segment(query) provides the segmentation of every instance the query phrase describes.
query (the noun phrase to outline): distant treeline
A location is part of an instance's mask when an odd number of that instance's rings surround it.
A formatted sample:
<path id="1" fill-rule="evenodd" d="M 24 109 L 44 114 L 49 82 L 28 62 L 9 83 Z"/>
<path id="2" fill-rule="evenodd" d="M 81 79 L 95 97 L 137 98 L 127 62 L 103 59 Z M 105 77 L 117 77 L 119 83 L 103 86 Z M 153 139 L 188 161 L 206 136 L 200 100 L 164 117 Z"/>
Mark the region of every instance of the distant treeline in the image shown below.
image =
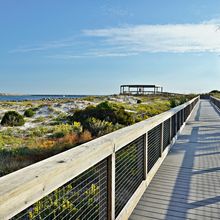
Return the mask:
<path id="1" fill-rule="evenodd" d="M 220 91 L 218 90 L 212 90 L 212 91 L 208 93 L 220 93 Z"/>

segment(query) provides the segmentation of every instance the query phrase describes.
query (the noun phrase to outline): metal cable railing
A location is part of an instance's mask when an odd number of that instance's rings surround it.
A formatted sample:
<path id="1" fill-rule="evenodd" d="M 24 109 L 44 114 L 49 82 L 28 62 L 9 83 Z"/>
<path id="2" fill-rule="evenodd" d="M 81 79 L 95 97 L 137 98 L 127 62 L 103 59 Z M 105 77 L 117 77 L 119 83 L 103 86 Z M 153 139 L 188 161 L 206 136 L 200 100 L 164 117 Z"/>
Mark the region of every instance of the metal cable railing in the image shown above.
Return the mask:
<path id="1" fill-rule="evenodd" d="M 176 125 L 176 115 L 173 115 L 171 118 L 172 127 L 171 128 L 171 138 L 174 138 L 176 135 L 177 128 Z"/>
<path id="2" fill-rule="evenodd" d="M 160 157 L 161 155 L 161 140 L 162 124 L 160 124 L 148 132 L 148 167 L 148 172 L 152 169 L 155 164 Z"/>
<path id="3" fill-rule="evenodd" d="M 169 119 L 165 121 L 163 125 L 163 150 L 164 150 L 170 145 L 171 139 L 171 134 L 170 129 L 171 123 L 171 119 Z"/>
<path id="4" fill-rule="evenodd" d="M 145 139 L 145 135 L 143 135 L 117 152 L 116 153 L 116 170 L 115 174 L 116 174 L 115 180 L 116 178 L 115 195 L 115 215 L 116 217 L 120 213 L 136 190 L 143 180 L 144 178 L 144 155 Z"/>
<path id="5" fill-rule="evenodd" d="M 107 160 L 103 160 L 103 161 L 94 166 L 86 171 L 63 186 L 59 188 L 33 205 L 11 219 L 16 220 L 50 220 L 55 219 L 64 220 L 75 219 L 79 220 L 83 219 L 87 220 L 103 219 L 103 220 L 107 218 Z"/>
<path id="6" fill-rule="evenodd" d="M 181 112 L 180 110 L 177 114 L 177 130 L 178 132 L 181 126 Z"/>
<path id="7" fill-rule="evenodd" d="M 181 127 L 183 125 L 184 121 L 184 110 L 185 109 L 181 110 Z"/>
<path id="8" fill-rule="evenodd" d="M 80 164 L 74 163 L 73 168 L 69 164 L 73 160 L 69 155 L 72 150 L 63 154 L 70 159 L 66 161 L 68 166 L 58 164 L 63 161 L 59 155 L 55 156 L 55 161 L 51 160 L 52 162 L 46 160 L 44 171 L 56 165 L 58 169 L 50 170 L 48 183 L 41 183 L 38 176 L 36 184 L 40 184 L 39 188 L 49 185 L 42 191 L 39 190 L 38 194 L 42 193 L 45 196 L 37 197 L 31 204 L 24 199 L 24 208 L 17 208 L 24 211 L 19 213 L 15 211 L 15 215 L 11 215 L 13 220 L 50 220 L 54 219 L 63 220 L 103 220 L 105 219 L 110 220 L 117 218 L 122 219 L 127 218 L 127 207 L 133 205 L 129 201 L 136 193 L 139 188 L 144 186 L 142 184 L 148 177 L 148 173 L 156 172 L 156 169 L 152 169 L 161 157 L 165 157 L 173 141 L 181 127 L 187 119 L 198 100 L 198 98 L 173 110 L 168 113 L 157 116 L 150 121 L 145 121 L 125 129 L 103 137 L 94 140 L 92 144 L 86 144 L 84 148 L 73 149 L 74 152 L 80 152 L 79 159 L 83 155 L 89 154 L 85 160 L 78 160 Z M 60 174 L 60 170 L 65 173 L 65 168 L 72 172 L 79 170 L 77 174 L 67 174 L 71 177 L 66 181 L 58 176 L 56 180 L 63 181 L 57 188 L 50 184 L 55 181 L 52 174 L 57 175 L 57 173 L 63 177 L 62 173 Z M 1 214 L 9 207 L 6 205 L 1 209 L 1 197 L 0 199 L 0 219 L 9 219 L 5 217 L 1 218 L 1 216 L 8 216 Z M 220 101 L 213 98 L 212 103 L 220 106 Z M 10 182 L 14 183 L 12 177 L 10 181 L 0 182 L 0 186 Z M 27 171 L 22 171 L 21 175 L 28 175 Z M 51 187 L 51 191 L 45 194 L 45 190 Z M 72 156 L 77 158 L 78 154 L 73 152 Z M 29 171 L 29 175 L 33 174 L 30 167 Z M 10 198 L 8 204 L 14 201 Z M 45 177 L 43 175 L 41 181 L 44 181 Z M 20 189 L 18 185 L 18 194 L 20 193 Z M 29 182 L 27 182 L 27 190 L 29 186 Z M 19 204 L 15 203 L 12 207 Z M 32 205 L 27 208 L 28 204 Z M 43 173 L 39 172 L 39 176 Z"/>
<path id="9" fill-rule="evenodd" d="M 184 121 L 186 121 L 190 113 L 190 106 L 189 105 L 185 108 L 184 115 Z"/>

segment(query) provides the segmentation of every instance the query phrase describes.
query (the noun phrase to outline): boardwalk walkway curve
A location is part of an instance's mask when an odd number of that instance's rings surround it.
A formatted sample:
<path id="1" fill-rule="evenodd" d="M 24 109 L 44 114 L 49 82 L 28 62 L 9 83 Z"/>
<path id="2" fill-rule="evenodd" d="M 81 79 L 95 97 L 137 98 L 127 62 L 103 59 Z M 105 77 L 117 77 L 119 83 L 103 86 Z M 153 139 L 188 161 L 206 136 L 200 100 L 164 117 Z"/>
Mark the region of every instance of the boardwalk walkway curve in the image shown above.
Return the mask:
<path id="1" fill-rule="evenodd" d="M 217 108 L 208 100 L 200 100 L 173 147 L 161 166 L 147 189 L 130 217 L 130 220 L 159 219 L 173 220 L 182 219 L 193 219 L 197 220 L 210 219 L 220 219 L 220 114 Z"/>

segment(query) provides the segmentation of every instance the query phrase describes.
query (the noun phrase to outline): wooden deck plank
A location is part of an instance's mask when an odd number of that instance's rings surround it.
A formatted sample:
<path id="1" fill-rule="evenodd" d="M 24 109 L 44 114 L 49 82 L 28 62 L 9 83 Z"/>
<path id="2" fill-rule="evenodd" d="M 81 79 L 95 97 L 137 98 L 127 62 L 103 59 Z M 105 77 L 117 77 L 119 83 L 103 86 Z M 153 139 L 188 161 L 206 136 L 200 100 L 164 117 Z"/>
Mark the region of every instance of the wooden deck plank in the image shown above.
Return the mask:
<path id="1" fill-rule="evenodd" d="M 185 211 L 187 208 L 188 212 L 188 217 L 195 219 L 195 218 L 200 217 L 200 219 L 204 217 L 209 218 L 214 218 L 219 219 L 219 213 L 213 212 L 215 211 L 209 212 L 203 210 L 205 209 L 194 209 L 188 206 L 185 206 L 182 204 L 177 203 L 176 206 L 171 207 L 169 210 L 169 211 L 173 213 L 177 212 L 180 213 L 180 216 L 185 215 Z M 135 208 L 143 211 L 148 210 L 148 206 L 146 209 L 146 205 L 150 204 L 151 210 L 154 209 L 158 209 L 159 206 L 160 210 L 165 210 L 165 214 L 167 210 L 167 208 L 166 210 L 167 204 L 161 200 L 157 200 L 155 201 L 151 199 L 145 202 L 141 201 L 140 204 Z M 177 214 L 174 215 L 178 216 Z"/>
<path id="2" fill-rule="evenodd" d="M 201 100 L 193 112 L 190 118 L 178 139 L 147 189 L 130 217 L 131 220 L 158 219 L 164 219 L 168 220 L 177 219 L 193 219 L 197 220 L 210 219 L 220 219 L 220 115 L 217 109 L 207 100 Z"/>

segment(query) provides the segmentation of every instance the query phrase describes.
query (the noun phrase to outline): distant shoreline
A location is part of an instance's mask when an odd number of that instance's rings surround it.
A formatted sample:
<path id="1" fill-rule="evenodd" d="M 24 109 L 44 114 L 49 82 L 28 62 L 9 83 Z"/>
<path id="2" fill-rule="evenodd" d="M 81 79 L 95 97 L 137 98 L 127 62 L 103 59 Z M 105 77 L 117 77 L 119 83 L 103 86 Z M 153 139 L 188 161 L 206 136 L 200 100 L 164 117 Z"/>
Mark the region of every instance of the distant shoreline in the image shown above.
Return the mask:
<path id="1" fill-rule="evenodd" d="M 0 95 L 0 102 L 3 101 L 33 101 L 42 100 L 49 99 L 47 100 L 62 99 L 70 99 L 83 98 L 88 96 L 90 95 Z"/>
<path id="2" fill-rule="evenodd" d="M 98 95 L 78 95 L 64 94 L 14 94 L 4 93 L 0 93 L 0 97 L 3 96 L 100 96 Z"/>

